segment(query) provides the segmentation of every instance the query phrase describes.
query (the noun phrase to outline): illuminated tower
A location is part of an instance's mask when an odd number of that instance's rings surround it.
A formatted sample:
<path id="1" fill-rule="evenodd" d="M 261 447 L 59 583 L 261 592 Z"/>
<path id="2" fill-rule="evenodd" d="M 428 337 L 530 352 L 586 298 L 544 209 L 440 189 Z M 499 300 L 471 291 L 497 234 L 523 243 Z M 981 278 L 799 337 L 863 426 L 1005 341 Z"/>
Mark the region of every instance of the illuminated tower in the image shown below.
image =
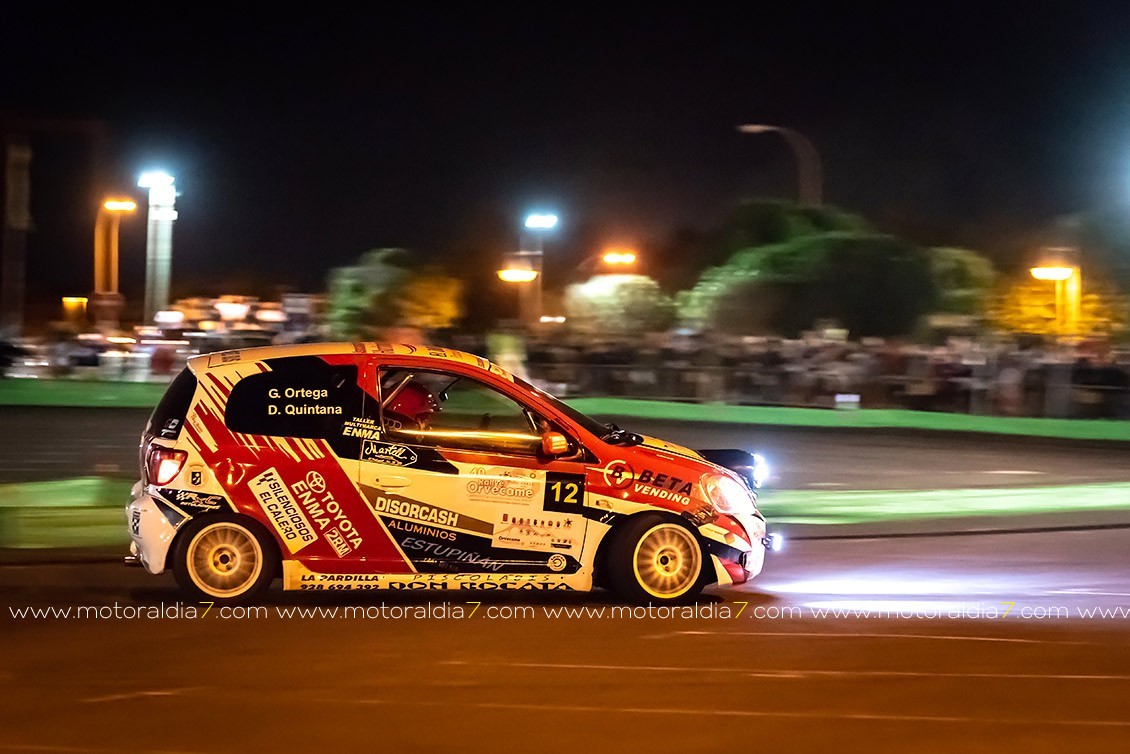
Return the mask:
<path id="1" fill-rule="evenodd" d="M 148 172 L 141 175 L 138 186 L 149 190 L 148 202 L 146 282 L 144 300 L 144 323 L 153 323 L 155 312 L 168 308 L 171 271 L 173 222 L 178 218 L 174 208 L 176 195 L 173 177 L 163 172 Z"/>

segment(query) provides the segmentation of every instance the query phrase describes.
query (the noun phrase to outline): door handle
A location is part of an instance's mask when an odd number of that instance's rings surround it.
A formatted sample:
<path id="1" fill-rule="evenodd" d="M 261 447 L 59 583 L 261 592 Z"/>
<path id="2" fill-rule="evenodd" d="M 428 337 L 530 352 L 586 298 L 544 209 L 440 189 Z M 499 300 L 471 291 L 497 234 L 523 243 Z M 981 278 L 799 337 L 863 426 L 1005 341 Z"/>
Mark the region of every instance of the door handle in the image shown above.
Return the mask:
<path id="1" fill-rule="evenodd" d="M 375 486 L 382 488 L 392 489 L 405 487 L 411 484 L 411 480 L 407 477 L 391 475 L 389 476 L 381 476 L 374 479 Z"/>

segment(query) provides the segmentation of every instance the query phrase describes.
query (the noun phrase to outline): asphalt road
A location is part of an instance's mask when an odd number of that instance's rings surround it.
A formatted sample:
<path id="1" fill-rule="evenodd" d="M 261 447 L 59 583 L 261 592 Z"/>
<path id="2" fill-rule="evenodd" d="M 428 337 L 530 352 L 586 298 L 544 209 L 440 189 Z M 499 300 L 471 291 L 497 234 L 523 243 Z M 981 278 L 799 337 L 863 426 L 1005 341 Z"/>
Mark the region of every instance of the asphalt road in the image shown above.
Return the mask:
<path id="1" fill-rule="evenodd" d="M 623 751 L 684 752 L 724 750 L 926 752 L 1124 752 L 1130 737 L 1130 668 L 1128 562 L 1129 530 L 1114 529 L 1068 533 L 799 542 L 770 562 L 761 580 L 742 589 L 711 594 L 698 605 L 699 617 L 642 612 L 616 615 L 607 595 L 491 595 L 479 606 L 458 594 L 448 599 L 411 594 L 295 595 L 272 592 L 256 614 L 189 616 L 182 601 L 180 617 L 130 617 L 128 610 L 169 610 L 181 599 L 171 580 L 111 564 L 0 567 L 0 751 L 57 752 L 138 751 L 214 752 L 280 749 L 291 751 Z M 100 607 L 107 617 L 14 618 L 12 610 L 27 607 Z M 1086 616 L 1094 607 L 1114 611 L 1115 617 Z"/>
<path id="2" fill-rule="evenodd" d="M 1085 483 L 1130 480 L 1130 447 L 976 435 L 930 434 L 869 430 L 833 430 L 678 423 L 637 420 L 629 428 L 698 448 L 736 447 L 759 451 L 769 458 L 775 475 L 769 486 L 781 489 L 920 489 Z M 138 440 L 149 412 L 135 409 L 77 409 L 0 407 L 0 483 L 43 480 L 103 473 L 132 475 L 136 473 Z"/>

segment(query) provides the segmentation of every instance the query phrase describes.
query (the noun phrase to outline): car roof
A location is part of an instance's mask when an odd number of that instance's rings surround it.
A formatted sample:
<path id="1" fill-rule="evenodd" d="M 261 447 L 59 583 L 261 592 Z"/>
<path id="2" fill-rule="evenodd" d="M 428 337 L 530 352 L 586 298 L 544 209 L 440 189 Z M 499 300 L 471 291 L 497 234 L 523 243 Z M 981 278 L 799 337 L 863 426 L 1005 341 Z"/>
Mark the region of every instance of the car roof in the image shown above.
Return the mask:
<path id="1" fill-rule="evenodd" d="M 298 356 L 322 356 L 355 354 L 408 356 L 439 363 L 460 363 L 492 372 L 512 381 L 514 377 L 507 371 L 486 359 L 460 350 L 444 347 L 418 344 L 365 342 L 324 342 L 266 346 L 213 352 L 192 357 L 187 362 L 194 374 L 227 365 Z"/>

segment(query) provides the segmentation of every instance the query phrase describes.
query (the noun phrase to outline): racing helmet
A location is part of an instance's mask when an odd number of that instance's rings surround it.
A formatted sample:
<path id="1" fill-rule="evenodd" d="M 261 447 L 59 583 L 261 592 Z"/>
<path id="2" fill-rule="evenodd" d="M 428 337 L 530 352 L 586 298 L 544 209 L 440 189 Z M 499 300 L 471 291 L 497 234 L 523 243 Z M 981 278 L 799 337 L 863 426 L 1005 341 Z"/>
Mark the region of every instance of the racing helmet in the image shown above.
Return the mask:
<path id="1" fill-rule="evenodd" d="M 432 415 L 440 410 L 440 405 L 432 391 L 424 385 L 415 381 L 410 381 L 400 389 L 385 408 L 386 422 L 395 429 L 406 428 L 426 428 L 430 422 Z"/>

